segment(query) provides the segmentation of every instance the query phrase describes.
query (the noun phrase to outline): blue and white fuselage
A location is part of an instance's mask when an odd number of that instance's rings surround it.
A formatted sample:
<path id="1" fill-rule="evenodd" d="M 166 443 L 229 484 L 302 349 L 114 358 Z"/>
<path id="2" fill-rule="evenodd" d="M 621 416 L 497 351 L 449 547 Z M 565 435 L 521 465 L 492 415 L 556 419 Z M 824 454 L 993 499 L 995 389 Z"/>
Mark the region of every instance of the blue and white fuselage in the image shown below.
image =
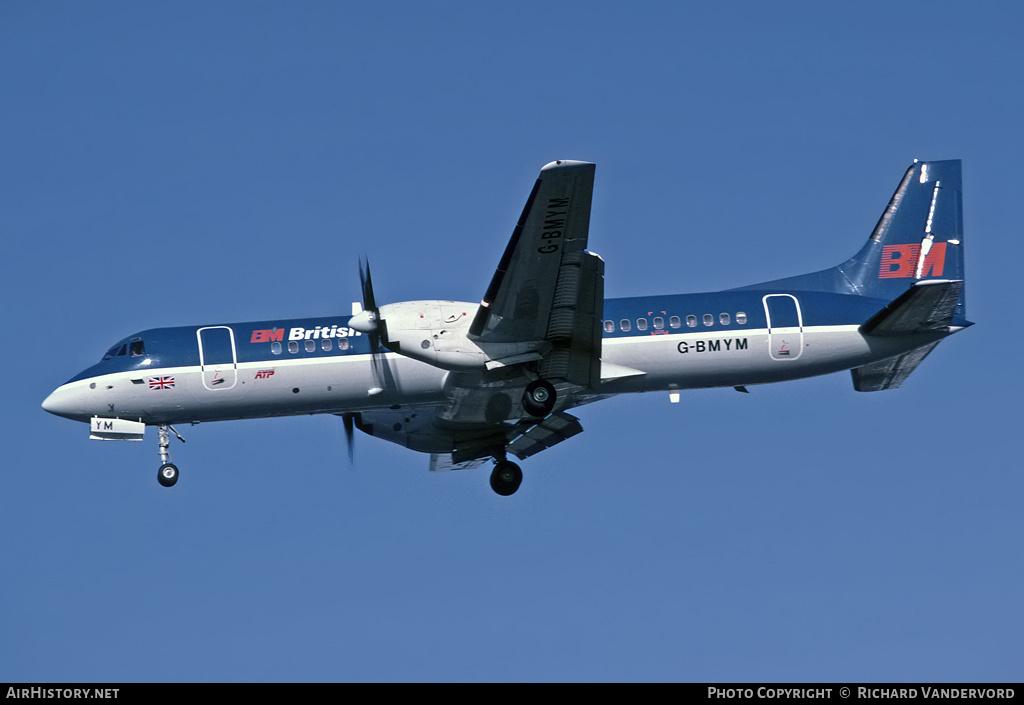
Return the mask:
<path id="1" fill-rule="evenodd" d="M 85 423 L 94 416 L 138 419 L 148 425 L 181 424 L 265 417 L 387 409 L 396 404 L 418 406 L 444 403 L 445 370 L 392 352 L 384 353 L 396 384 L 385 389 L 378 387 L 367 336 L 348 328 L 349 316 L 151 329 L 120 340 L 102 359 L 55 390 L 43 404 L 44 410 Z M 889 302 L 852 295 L 770 290 L 613 299 L 605 301 L 601 387 L 582 396 L 720 387 L 752 386 L 827 374 L 880 361 L 944 338 L 953 331 L 938 331 L 903 337 L 873 338 L 859 332 L 859 326 Z M 276 329 L 283 332 L 282 341 L 253 342 L 254 335 Z M 777 326 L 769 327 L 769 306 L 781 306 Z M 214 336 L 224 339 L 217 359 Z M 478 305 L 461 303 L 471 317 Z"/>
<path id="2" fill-rule="evenodd" d="M 204 422 L 321 413 L 336 414 L 367 433 L 433 455 L 432 468 L 468 467 L 490 457 L 497 461 L 491 484 L 500 494 L 514 493 L 522 475 L 505 453 L 524 458 L 582 431 L 570 408 L 619 394 L 668 390 L 677 401 L 679 392 L 693 388 L 749 386 L 797 379 L 852 369 L 856 389 L 870 391 L 897 387 L 941 339 L 971 324 L 964 317 L 960 162 L 916 163 L 909 168 L 867 244 L 850 261 L 821 272 L 720 292 L 603 300 L 603 262 L 585 249 L 593 165 L 558 161 L 544 168 L 482 303 L 431 301 L 376 306 L 366 272 L 363 311 L 346 316 L 150 329 L 119 341 L 96 363 L 56 389 L 42 404 L 50 413 L 91 424 L 93 438 L 139 440 L 146 425 L 161 429 L 161 483 L 174 484 L 178 471 L 167 460 L 167 427 Z"/>

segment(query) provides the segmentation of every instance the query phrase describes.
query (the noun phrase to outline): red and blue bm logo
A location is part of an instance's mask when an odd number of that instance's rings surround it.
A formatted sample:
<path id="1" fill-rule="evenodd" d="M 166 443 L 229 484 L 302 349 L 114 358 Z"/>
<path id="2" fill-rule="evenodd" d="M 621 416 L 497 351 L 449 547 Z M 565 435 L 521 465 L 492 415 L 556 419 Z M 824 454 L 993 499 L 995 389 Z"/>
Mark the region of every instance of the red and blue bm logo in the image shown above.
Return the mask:
<path id="1" fill-rule="evenodd" d="M 261 330 L 253 330 L 250 343 L 277 342 L 283 341 L 284 331 L 283 327 L 271 330 L 267 329 Z"/>
<path id="2" fill-rule="evenodd" d="M 917 274 L 917 267 L 921 249 L 921 244 L 883 245 L 878 278 L 914 278 Z M 924 260 L 921 270 L 921 277 L 933 276 L 937 277 L 943 274 L 947 242 L 940 242 L 932 245 Z"/>
<path id="3" fill-rule="evenodd" d="M 324 324 L 311 328 L 293 327 L 288 330 L 288 341 L 333 339 L 334 338 L 348 338 L 360 335 L 358 331 L 344 327 L 340 327 L 336 324 L 330 325 Z M 274 328 L 272 329 L 258 329 L 252 331 L 250 343 L 283 342 L 286 328 Z"/>

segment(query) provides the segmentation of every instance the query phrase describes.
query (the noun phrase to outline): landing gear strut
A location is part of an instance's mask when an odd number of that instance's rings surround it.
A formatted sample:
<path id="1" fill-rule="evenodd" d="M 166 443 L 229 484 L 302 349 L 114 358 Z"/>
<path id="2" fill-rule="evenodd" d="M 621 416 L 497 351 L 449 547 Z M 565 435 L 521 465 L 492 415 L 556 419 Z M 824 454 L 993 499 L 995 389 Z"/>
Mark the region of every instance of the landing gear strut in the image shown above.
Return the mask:
<path id="1" fill-rule="evenodd" d="M 490 477 L 490 483 L 493 490 L 498 494 L 504 496 L 509 496 L 516 492 L 520 485 L 522 480 L 522 472 L 519 466 L 512 462 L 507 460 L 499 460 L 496 465 Z"/>
<path id="2" fill-rule="evenodd" d="M 160 424 L 158 427 L 159 441 L 159 454 L 162 463 L 158 471 L 158 482 L 165 487 L 171 487 L 177 482 L 179 475 L 178 468 L 170 462 L 169 443 L 169 434 L 172 433 L 180 440 L 184 443 L 184 438 L 172 427 L 168 424 Z"/>

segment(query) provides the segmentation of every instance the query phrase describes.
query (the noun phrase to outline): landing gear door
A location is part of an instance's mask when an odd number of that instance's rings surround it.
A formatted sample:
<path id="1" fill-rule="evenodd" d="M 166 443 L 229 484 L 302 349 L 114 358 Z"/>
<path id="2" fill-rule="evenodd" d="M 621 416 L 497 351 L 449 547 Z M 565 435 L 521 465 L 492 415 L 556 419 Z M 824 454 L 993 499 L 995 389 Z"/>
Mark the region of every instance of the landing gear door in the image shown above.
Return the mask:
<path id="1" fill-rule="evenodd" d="M 202 379 L 205 389 L 216 391 L 232 389 L 237 381 L 237 358 L 234 338 L 232 329 L 226 326 L 213 326 L 199 329 L 197 332 Z"/>
<path id="2" fill-rule="evenodd" d="M 775 294 L 764 296 L 763 301 L 768 323 L 769 354 L 773 360 L 794 360 L 800 357 L 803 347 L 802 313 L 797 298 L 790 294 Z"/>

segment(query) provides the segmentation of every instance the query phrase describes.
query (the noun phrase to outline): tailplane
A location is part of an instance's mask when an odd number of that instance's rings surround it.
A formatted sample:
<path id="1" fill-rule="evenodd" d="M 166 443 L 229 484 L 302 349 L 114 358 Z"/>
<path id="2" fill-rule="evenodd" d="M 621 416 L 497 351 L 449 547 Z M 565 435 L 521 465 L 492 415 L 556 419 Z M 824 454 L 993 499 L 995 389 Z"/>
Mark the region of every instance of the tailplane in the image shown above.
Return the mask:
<path id="1" fill-rule="evenodd" d="M 954 330 L 953 319 L 956 306 L 962 292 L 962 281 L 937 280 L 919 281 L 862 325 L 859 330 L 864 336 L 885 337 L 936 334 L 947 335 Z M 900 355 L 852 369 L 853 384 L 857 391 L 878 391 L 897 388 L 940 342 L 941 338 L 926 343 Z"/>
<path id="2" fill-rule="evenodd" d="M 860 327 L 860 332 L 865 335 L 882 336 L 894 336 L 947 331 L 952 325 L 956 306 L 962 292 L 963 281 L 927 280 L 915 284 Z"/>

